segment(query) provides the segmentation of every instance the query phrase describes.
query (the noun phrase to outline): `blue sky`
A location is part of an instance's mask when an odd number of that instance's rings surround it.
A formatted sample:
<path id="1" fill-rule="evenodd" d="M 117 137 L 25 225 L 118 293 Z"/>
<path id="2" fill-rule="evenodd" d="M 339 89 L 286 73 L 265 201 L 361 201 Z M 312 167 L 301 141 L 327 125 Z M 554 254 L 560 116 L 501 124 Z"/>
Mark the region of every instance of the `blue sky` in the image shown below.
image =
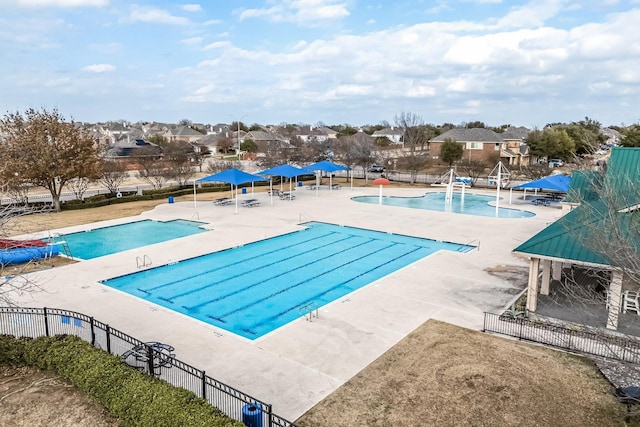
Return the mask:
<path id="1" fill-rule="evenodd" d="M 0 76 L 0 106 L 2 113 L 24 111 L 27 107 L 58 109 L 65 117 L 90 122 L 113 120 L 176 122 L 183 119 L 206 123 L 230 122 L 237 118 L 247 123 L 364 124 L 392 123 L 401 111 L 420 115 L 426 123 L 482 121 L 489 125 L 509 124 L 540 128 L 548 123 L 578 121 L 587 116 L 609 126 L 640 122 L 640 0 L 550 0 L 514 1 L 488 0 L 393 1 L 331 0 L 237 0 L 200 2 L 143 1 L 134 3 L 117 0 L 0 0 L 0 41 L 2 72 Z"/>

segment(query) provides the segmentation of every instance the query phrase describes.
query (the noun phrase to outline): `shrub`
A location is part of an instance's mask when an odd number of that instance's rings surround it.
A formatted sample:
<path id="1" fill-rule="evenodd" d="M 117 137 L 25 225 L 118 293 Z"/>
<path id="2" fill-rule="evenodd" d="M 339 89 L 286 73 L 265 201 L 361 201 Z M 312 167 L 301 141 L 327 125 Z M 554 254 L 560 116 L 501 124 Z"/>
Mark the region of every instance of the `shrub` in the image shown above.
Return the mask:
<path id="1" fill-rule="evenodd" d="M 25 364 L 56 372 L 71 381 L 76 387 L 90 395 L 107 408 L 112 415 L 120 419 L 125 425 L 138 426 L 186 426 L 239 427 L 244 425 L 229 418 L 218 409 L 209 405 L 206 400 L 197 397 L 194 393 L 177 387 L 127 366 L 119 357 L 108 354 L 77 337 L 69 336 L 42 337 L 34 339 L 18 339 L 8 336 L 0 336 L 0 362 L 14 365 Z"/>

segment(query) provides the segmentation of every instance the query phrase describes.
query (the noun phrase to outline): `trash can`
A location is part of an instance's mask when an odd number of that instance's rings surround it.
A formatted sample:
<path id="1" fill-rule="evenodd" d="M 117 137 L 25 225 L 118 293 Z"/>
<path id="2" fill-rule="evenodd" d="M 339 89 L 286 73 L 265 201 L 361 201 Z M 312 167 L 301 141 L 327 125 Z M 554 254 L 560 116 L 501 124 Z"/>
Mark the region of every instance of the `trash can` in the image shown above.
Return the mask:
<path id="1" fill-rule="evenodd" d="M 256 402 L 244 405 L 242 409 L 242 422 L 248 427 L 262 427 L 262 413 L 261 404 Z"/>
<path id="2" fill-rule="evenodd" d="M 247 189 L 248 188 L 244 187 L 242 189 L 242 194 L 247 194 Z"/>
<path id="3" fill-rule="evenodd" d="M 302 181 L 298 181 L 298 187 L 302 187 L 303 186 L 303 182 Z"/>
<path id="4" fill-rule="evenodd" d="M 169 196 L 168 198 L 168 202 L 169 204 L 173 204 L 174 202 L 174 198 L 173 196 Z"/>

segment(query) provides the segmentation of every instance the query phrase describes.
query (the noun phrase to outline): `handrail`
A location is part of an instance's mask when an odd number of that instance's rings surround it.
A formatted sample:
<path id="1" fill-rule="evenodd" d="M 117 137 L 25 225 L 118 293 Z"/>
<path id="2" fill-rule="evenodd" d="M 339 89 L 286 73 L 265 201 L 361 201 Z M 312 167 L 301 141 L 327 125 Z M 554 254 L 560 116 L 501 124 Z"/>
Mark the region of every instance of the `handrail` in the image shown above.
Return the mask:
<path id="1" fill-rule="evenodd" d="M 477 246 L 476 247 L 479 252 L 480 248 L 480 240 L 478 239 L 473 239 L 473 240 L 465 244 L 465 246 L 473 246 L 471 245 L 475 242 L 477 242 Z"/>
<path id="2" fill-rule="evenodd" d="M 136 266 L 138 269 L 153 265 L 152 264 L 152 262 L 149 256 L 145 254 L 141 258 L 140 256 L 136 256 Z"/>
<path id="3" fill-rule="evenodd" d="M 299 308 L 299 313 L 308 321 L 312 321 L 313 317 L 317 318 L 319 317 L 318 312 L 318 305 L 316 302 L 312 301 L 300 307 Z M 314 316 L 314 312 L 315 310 L 315 314 Z"/>

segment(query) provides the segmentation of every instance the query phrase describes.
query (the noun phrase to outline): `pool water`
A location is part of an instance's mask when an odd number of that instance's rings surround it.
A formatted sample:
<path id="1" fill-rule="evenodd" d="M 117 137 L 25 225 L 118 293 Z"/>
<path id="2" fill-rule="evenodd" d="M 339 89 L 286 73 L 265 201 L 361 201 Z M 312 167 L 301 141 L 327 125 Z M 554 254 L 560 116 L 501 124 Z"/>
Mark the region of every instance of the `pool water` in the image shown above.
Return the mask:
<path id="1" fill-rule="evenodd" d="M 306 229 L 231 249 L 205 255 L 107 280 L 104 284 L 250 339 L 256 339 L 300 317 L 302 306 L 313 302 L 320 307 L 397 270 L 441 250 L 467 252 L 475 248 L 471 246 L 315 222 L 306 224 Z"/>
<path id="2" fill-rule="evenodd" d="M 495 202 L 495 196 L 481 195 L 465 193 L 463 198 L 461 192 L 454 192 L 450 203 L 446 203 L 445 199 L 446 193 L 440 192 L 432 192 L 420 197 L 403 197 L 387 196 L 382 198 L 382 205 L 394 206 L 455 213 L 481 216 L 496 217 L 496 207 L 489 205 L 489 202 Z M 517 209 L 498 207 L 498 218 L 529 218 L 535 216 L 533 212 Z M 352 198 L 352 200 L 359 202 L 375 204 L 379 204 L 379 196 L 361 196 Z"/>
<path id="3" fill-rule="evenodd" d="M 166 221 L 143 220 L 139 221 L 68 234 L 61 237 L 68 245 L 72 256 L 83 260 L 91 259 L 119 252 L 187 236 L 207 231 L 208 230 L 201 228 L 202 222 L 179 220 Z"/>

